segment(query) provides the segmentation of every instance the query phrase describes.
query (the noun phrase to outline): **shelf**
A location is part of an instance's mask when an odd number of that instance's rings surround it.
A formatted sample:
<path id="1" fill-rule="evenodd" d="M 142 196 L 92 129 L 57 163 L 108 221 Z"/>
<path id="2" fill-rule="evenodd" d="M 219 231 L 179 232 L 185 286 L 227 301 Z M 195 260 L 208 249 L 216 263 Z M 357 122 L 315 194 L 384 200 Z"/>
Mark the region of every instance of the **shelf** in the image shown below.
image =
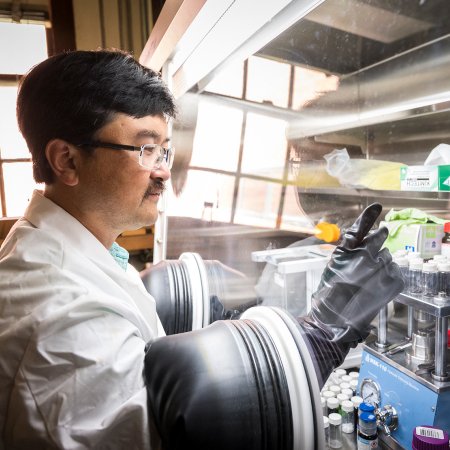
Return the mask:
<path id="1" fill-rule="evenodd" d="M 438 318 L 441 318 L 450 316 L 450 296 L 447 301 L 443 302 L 436 301 L 434 297 L 419 296 L 408 294 L 402 293 L 394 300 L 397 302 L 408 306 L 412 306 L 421 310 Z"/>
<path id="2" fill-rule="evenodd" d="M 367 189 L 365 188 L 361 189 L 340 187 L 321 188 L 317 187 L 311 188 L 306 188 L 297 186 L 298 193 L 327 195 L 350 196 L 397 199 L 401 199 L 401 200 L 414 198 L 415 199 L 435 201 L 446 201 L 450 200 L 450 192 L 433 192 L 411 191 L 376 190 Z"/>

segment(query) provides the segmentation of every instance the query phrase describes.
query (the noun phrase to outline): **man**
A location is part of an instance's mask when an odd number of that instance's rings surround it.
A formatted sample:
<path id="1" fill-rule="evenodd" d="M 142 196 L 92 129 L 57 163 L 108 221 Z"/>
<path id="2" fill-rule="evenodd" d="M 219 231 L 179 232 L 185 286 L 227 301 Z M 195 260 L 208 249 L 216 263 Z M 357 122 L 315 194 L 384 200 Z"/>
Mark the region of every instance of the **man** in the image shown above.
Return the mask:
<path id="1" fill-rule="evenodd" d="M 256 399 L 265 398 L 267 383 L 253 383 L 253 377 L 233 363 L 246 353 L 237 351 L 225 356 L 222 347 L 232 349 L 238 335 L 222 332 L 231 329 L 252 328 L 246 321 L 222 322 L 200 331 L 165 337 L 151 296 L 147 294 L 137 272 L 127 263 L 127 253 L 113 242 L 121 232 L 153 223 L 157 216 L 157 202 L 168 178 L 173 152 L 168 148 L 167 121 L 176 115 L 172 96 L 156 74 L 123 53 L 103 51 L 93 52 L 78 51 L 53 57 L 33 68 L 20 85 L 17 107 L 18 123 L 32 154 L 35 181 L 45 183 L 44 193 L 35 192 L 22 219 L 16 223 L 0 249 L 0 448 L 29 449 L 139 449 L 152 448 L 209 450 L 262 448 L 279 449 L 276 442 L 269 447 L 258 443 L 261 436 L 270 435 L 271 426 L 290 421 L 279 420 L 278 411 L 289 417 L 286 388 L 280 387 L 271 417 L 260 421 L 266 410 L 265 403 L 240 402 L 234 395 L 248 391 L 247 382 Z M 393 263 L 387 249 L 379 251 L 388 232 L 384 229 L 368 234 L 382 208 L 377 204 L 369 206 L 348 231 L 332 256 L 314 298 L 311 314 L 294 322 L 315 361 L 316 376 L 322 382 L 350 349 L 368 335 L 370 322 L 381 307 L 398 294 L 403 285 L 398 267 Z M 239 438 L 252 429 L 252 446 Z M 269 363 L 267 375 L 275 381 L 279 378 Z M 223 387 L 226 402 L 214 401 Z M 236 420 L 242 411 L 251 423 Z M 209 338 L 221 329 L 219 339 Z M 233 384 L 225 382 L 231 374 Z M 271 347 L 270 338 L 263 343 Z"/>
<path id="2" fill-rule="evenodd" d="M 101 51 L 91 52 L 77 51 L 52 57 L 32 69 L 20 85 L 17 107 L 19 125 L 32 155 L 35 181 L 45 183 L 44 193 L 35 192 L 23 217 L 15 225 L 0 250 L 0 406 L 1 448 L 149 448 L 146 399 L 143 377 L 143 356 L 146 342 L 164 333 L 156 313 L 154 300 L 146 292 L 136 271 L 127 262 L 126 251 L 113 243 L 121 232 L 155 223 L 157 216 L 157 202 L 169 177 L 173 152 L 169 149 L 168 122 L 176 113 L 173 97 L 157 74 L 139 64 L 129 55 L 119 52 Z"/>

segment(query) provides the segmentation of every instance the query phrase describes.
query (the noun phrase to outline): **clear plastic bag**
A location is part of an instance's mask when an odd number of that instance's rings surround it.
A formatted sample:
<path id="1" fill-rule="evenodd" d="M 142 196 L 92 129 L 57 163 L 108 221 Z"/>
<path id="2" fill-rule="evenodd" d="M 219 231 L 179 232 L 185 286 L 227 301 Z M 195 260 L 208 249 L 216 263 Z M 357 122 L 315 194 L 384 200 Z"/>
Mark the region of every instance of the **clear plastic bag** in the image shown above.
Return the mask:
<path id="1" fill-rule="evenodd" d="M 346 148 L 342 149 L 336 149 L 329 153 L 323 156 L 327 164 L 326 170 L 328 174 L 338 179 L 341 185 L 345 187 L 358 188 L 367 188 L 377 190 L 400 190 L 400 168 L 405 164 L 380 160 L 356 159 L 351 159 Z"/>

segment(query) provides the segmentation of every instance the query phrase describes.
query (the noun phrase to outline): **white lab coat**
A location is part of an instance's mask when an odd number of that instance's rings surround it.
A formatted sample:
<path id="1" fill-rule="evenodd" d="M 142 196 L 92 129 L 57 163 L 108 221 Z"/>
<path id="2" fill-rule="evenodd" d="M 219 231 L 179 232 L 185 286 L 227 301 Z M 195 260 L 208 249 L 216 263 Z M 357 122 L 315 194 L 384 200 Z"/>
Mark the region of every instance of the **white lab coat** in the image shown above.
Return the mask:
<path id="1" fill-rule="evenodd" d="M 71 215 L 36 191 L 24 216 L 17 222 L 2 245 L 0 253 L 0 448 L 34 449 L 45 448 L 82 449 L 150 449 L 146 397 L 143 376 L 144 347 L 149 340 L 164 333 L 156 312 L 154 299 L 147 293 L 136 270 L 129 266 L 125 272 L 95 237 Z"/>

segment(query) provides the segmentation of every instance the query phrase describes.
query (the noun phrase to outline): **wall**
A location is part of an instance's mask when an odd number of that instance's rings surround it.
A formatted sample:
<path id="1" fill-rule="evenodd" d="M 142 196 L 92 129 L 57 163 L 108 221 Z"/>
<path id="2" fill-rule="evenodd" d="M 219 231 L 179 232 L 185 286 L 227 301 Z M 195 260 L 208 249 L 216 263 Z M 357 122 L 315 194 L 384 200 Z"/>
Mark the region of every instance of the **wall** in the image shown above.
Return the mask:
<path id="1" fill-rule="evenodd" d="M 151 0 L 73 0 L 73 8 L 75 28 L 76 49 L 89 50 L 100 48 L 119 48 L 123 50 L 130 51 L 138 58 L 147 40 L 153 22 L 152 17 Z"/>

